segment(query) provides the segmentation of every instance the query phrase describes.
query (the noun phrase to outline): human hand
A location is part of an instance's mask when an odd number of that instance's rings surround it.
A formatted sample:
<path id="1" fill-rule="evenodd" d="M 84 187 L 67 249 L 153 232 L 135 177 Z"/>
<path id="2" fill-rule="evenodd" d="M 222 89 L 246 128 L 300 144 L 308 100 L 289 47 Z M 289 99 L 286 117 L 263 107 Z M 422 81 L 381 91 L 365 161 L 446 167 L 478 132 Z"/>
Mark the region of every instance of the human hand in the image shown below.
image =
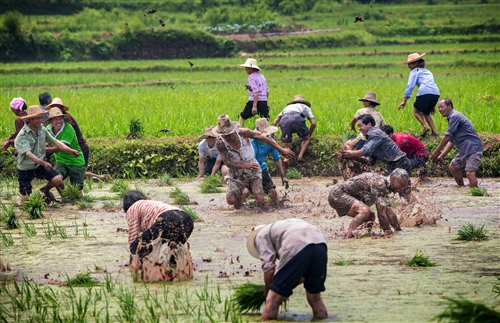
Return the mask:
<path id="1" fill-rule="evenodd" d="M 249 162 L 241 164 L 241 168 L 243 169 L 256 170 L 260 168 L 260 165 L 257 163 L 252 162 Z"/>
<path id="2" fill-rule="evenodd" d="M 434 152 L 433 152 L 430 157 L 433 162 L 436 162 L 439 156 L 438 153 Z"/>
<path id="3" fill-rule="evenodd" d="M 406 104 L 406 102 L 402 101 L 404 102 L 401 102 L 398 106 L 398 110 L 400 110 L 404 108 Z"/>
<path id="4" fill-rule="evenodd" d="M 342 151 L 341 152 L 343 157 L 347 158 L 351 158 L 352 156 L 352 150 L 344 150 Z"/>
<path id="5" fill-rule="evenodd" d="M 284 148 L 281 153 L 284 157 L 288 158 L 292 158 L 295 157 L 295 153 L 291 150 L 288 148 Z"/>
<path id="6" fill-rule="evenodd" d="M 246 84 L 244 85 L 246 89 L 246 90 L 251 91 L 252 91 L 252 89 L 250 85 Z"/>
<path id="7" fill-rule="evenodd" d="M 70 153 L 73 157 L 77 158 L 79 155 L 79 151 L 74 149 L 71 149 Z"/>
<path id="8" fill-rule="evenodd" d="M 7 149 L 9 146 L 9 142 L 8 140 L 4 142 L 1 148 L 1 152 L 2 151 L 8 150 Z"/>
<path id="9" fill-rule="evenodd" d="M 252 110 L 252 115 L 258 114 L 257 113 L 257 107 L 253 107 Z"/>
<path id="10" fill-rule="evenodd" d="M 288 189 L 289 187 L 289 181 L 284 177 L 282 177 L 282 185 L 286 188 L 284 189 Z"/>
<path id="11" fill-rule="evenodd" d="M 51 172 L 55 169 L 53 167 L 49 162 L 43 161 L 42 165 L 47 171 Z"/>

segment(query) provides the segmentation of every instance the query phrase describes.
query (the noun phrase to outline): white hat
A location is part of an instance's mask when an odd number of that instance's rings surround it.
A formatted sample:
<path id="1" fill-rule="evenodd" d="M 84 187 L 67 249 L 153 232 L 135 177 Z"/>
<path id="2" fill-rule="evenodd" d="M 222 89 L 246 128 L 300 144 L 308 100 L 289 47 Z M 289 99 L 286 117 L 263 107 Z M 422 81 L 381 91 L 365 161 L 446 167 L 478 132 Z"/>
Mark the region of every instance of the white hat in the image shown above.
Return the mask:
<path id="1" fill-rule="evenodd" d="M 247 249 L 250 254 L 251 255 L 255 258 L 260 259 L 259 253 L 257 248 L 255 245 L 255 238 L 256 236 L 265 225 L 258 225 L 251 231 L 247 238 Z"/>
<path id="2" fill-rule="evenodd" d="M 256 60 L 252 58 L 248 58 L 244 64 L 241 64 L 238 66 L 247 68 L 245 67 L 256 69 L 260 71 L 261 69 L 258 67 L 257 62 Z"/>
<path id="3" fill-rule="evenodd" d="M 408 55 L 408 58 L 406 62 L 402 62 L 402 64 L 407 64 L 420 60 L 424 55 L 425 57 L 425 53 L 424 53 L 420 55 L 417 53 L 413 53 Z"/>

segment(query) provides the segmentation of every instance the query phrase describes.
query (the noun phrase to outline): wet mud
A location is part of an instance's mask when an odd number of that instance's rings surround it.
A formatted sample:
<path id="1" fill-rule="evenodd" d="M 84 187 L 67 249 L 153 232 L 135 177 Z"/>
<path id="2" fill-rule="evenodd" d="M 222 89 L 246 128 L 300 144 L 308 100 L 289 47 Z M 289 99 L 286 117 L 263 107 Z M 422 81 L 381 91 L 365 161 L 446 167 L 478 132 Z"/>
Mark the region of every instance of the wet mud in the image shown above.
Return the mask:
<path id="1" fill-rule="evenodd" d="M 328 203 L 327 198 L 334 181 L 342 182 L 341 178 L 306 178 L 291 181 L 289 190 L 278 187 L 278 193 L 283 200 L 283 207 L 266 212 L 251 205 L 251 201 L 238 210 L 226 204 L 225 193 L 213 194 L 201 194 L 197 185 L 191 182 L 177 183 L 196 203 L 189 206 L 203 219 L 195 224 L 189 242 L 194 272 L 192 281 L 172 283 L 188 288 L 202 287 L 206 278 L 220 285 L 223 295 L 231 294 L 233 287 L 247 281 L 262 283 L 263 279 L 260 262 L 249 255 L 246 249 L 246 236 L 255 225 L 292 217 L 301 218 L 320 227 L 327 239 L 329 260 L 326 288 L 323 296 L 329 315 L 327 322 L 345 321 L 412 322 L 428 321 L 444 308 L 440 303 L 442 296 L 459 297 L 498 306 L 490 290 L 500 274 L 500 179 L 481 179 L 480 186 L 488 190 L 490 196 L 478 197 L 472 196 L 467 188 L 458 188 L 452 179 L 434 179 L 418 184 L 419 201 L 429 206 L 421 211 L 426 217 L 441 213 L 435 219 L 436 224 L 405 227 L 392 237 L 375 239 L 369 236 L 358 239 L 342 240 L 352 218 L 338 216 Z M 96 273 L 106 270 L 117 280 L 124 284 L 134 284 L 128 264 L 127 224 L 122 210 L 103 210 L 103 202 L 96 202 L 92 210 L 80 211 L 74 206 L 63 206 L 59 209 L 50 209 L 45 214 L 66 228 L 68 235 L 66 239 L 54 236 L 50 241 L 45 238 L 42 220 L 37 221 L 37 236 L 29 237 L 21 230 L 12 230 L 15 242 L 11 248 L 0 245 L 3 264 L 11 269 L 10 275 L 20 278 L 24 274 L 41 284 L 54 284 L 87 270 Z M 289 300 L 287 312 L 280 312 L 279 321 L 309 321 L 312 317 L 303 287 L 298 286 Z M 453 240 L 460 226 L 468 223 L 485 226 L 491 239 L 481 242 L 461 242 Z M 160 187 L 157 181 L 151 180 L 146 183 L 139 181 L 132 182 L 130 187 L 138 186 L 152 198 L 172 203 L 168 195 L 172 187 Z M 411 268 L 400 264 L 420 250 L 439 266 L 428 268 Z M 90 192 L 94 196 L 112 195 L 109 184 Z M 398 212 L 402 212 L 403 202 L 396 196 L 393 201 Z M 348 266 L 334 265 L 341 258 L 351 260 L 353 264 Z M 260 316 L 250 315 L 244 318 L 255 322 Z M 78 224 L 79 235 L 75 235 L 75 224 Z M 140 290 L 143 285 L 135 283 L 136 288 Z M 82 235 L 85 227 L 88 236 Z"/>

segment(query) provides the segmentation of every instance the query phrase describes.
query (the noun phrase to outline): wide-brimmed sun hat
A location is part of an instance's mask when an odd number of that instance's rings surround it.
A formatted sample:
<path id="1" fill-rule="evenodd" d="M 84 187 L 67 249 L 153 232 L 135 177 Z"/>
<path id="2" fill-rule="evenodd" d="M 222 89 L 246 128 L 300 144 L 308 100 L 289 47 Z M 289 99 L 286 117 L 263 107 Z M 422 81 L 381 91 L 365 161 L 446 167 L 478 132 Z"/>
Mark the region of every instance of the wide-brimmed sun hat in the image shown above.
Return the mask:
<path id="1" fill-rule="evenodd" d="M 45 121 L 44 119 L 44 124 L 48 124 L 52 121 L 50 120 L 57 117 L 62 117 L 65 119 L 70 117 L 70 115 L 68 114 L 62 113 L 60 109 L 50 109 L 48 118 Z"/>
<path id="2" fill-rule="evenodd" d="M 24 116 L 20 118 L 23 120 L 28 120 L 41 117 L 47 114 L 49 112 L 46 112 L 42 111 L 41 107 L 37 105 L 33 106 L 29 106 L 27 110 L 27 116 Z"/>
<path id="3" fill-rule="evenodd" d="M 256 120 L 255 125 L 255 130 L 267 136 L 268 136 L 278 131 L 278 128 L 274 126 L 271 126 L 266 118 L 260 118 Z"/>
<path id="4" fill-rule="evenodd" d="M 250 58 L 248 58 L 244 64 L 241 64 L 238 66 L 243 67 L 247 67 L 259 70 L 259 71 L 262 70 L 258 67 L 256 59 Z"/>
<path id="5" fill-rule="evenodd" d="M 376 105 L 380 105 L 380 104 L 376 99 L 376 94 L 373 92 L 367 91 L 364 97 L 357 100 L 362 101 L 368 101 L 374 103 Z"/>
<path id="6" fill-rule="evenodd" d="M 237 122 L 232 122 L 227 114 L 223 114 L 218 117 L 218 126 L 214 127 L 212 130 L 212 134 L 217 137 L 223 135 L 227 135 L 232 133 L 236 131 L 239 127 L 239 123 Z"/>
<path id="7" fill-rule="evenodd" d="M 402 63 L 403 64 L 407 64 L 420 60 L 424 55 L 425 57 L 425 53 L 424 53 L 420 55 L 417 53 L 411 53 L 413 54 L 409 54 L 408 57 L 407 61 Z"/>
<path id="8" fill-rule="evenodd" d="M 20 98 L 15 98 L 11 101 L 10 106 L 12 109 L 21 111 L 23 107 L 26 103 L 26 102 L 23 98 L 19 97 Z"/>
<path id="9" fill-rule="evenodd" d="M 207 126 L 204 128 L 204 132 L 200 137 L 199 135 L 199 139 L 205 139 L 209 137 L 214 137 L 214 133 L 213 135 L 212 130 L 216 127 L 212 126 Z"/>
<path id="10" fill-rule="evenodd" d="M 58 98 L 54 98 L 50 104 L 45 107 L 46 110 L 50 110 L 53 107 L 63 108 L 65 112 L 69 110 L 69 107 L 65 106 L 63 103 L 62 99 Z"/>
<path id="11" fill-rule="evenodd" d="M 309 107 L 311 107 L 311 103 L 305 100 L 304 99 L 302 95 L 295 95 L 293 100 L 287 103 L 287 105 L 290 105 L 296 103 L 301 103 L 307 105 Z"/>
<path id="12" fill-rule="evenodd" d="M 258 259 L 260 258 L 258 250 L 255 244 L 255 239 L 257 235 L 265 226 L 266 225 L 259 225 L 255 227 L 254 227 L 252 231 L 250 233 L 247 238 L 247 249 L 251 256 Z"/>

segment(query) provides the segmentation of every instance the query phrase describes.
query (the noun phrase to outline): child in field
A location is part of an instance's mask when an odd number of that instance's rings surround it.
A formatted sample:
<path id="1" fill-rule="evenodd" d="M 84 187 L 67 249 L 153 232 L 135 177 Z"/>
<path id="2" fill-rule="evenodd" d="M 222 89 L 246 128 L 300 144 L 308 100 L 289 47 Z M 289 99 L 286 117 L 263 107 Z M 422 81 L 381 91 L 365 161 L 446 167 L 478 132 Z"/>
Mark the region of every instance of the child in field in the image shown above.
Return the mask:
<path id="1" fill-rule="evenodd" d="M 257 66 L 257 60 L 250 58 L 244 63 L 239 66 L 244 67 L 248 75 L 248 83 L 246 87 L 249 93 L 249 99 L 244 109 L 239 116 L 239 122 L 242 127 L 244 127 L 244 123 L 246 119 L 250 118 L 258 113 L 262 117 L 269 119 L 269 111 L 270 109 L 268 105 L 269 89 L 268 89 L 265 77 L 258 71 L 262 70 Z"/>
<path id="2" fill-rule="evenodd" d="M 408 83 L 405 91 L 403 100 L 398 107 L 399 110 L 404 108 L 415 86 L 419 87 L 414 105 L 413 114 L 423 127 L 422 137 L 426 135 L 429 130 L 432 130 L 432 135 L 437 135 L 437 133 L 431 114 L 434 114 L 436 105 L 438 101 L 440 94 L 439 90 L 434 80 L 433 74 L 429 70 L 425 69 L 425 62 L 422 58 L 425 54 L 420 55 L 417 53 L 409 54 L 407 61 L 402 63 L 408 65 L 408 67 L 411 71 L 409 77 Z"/>

